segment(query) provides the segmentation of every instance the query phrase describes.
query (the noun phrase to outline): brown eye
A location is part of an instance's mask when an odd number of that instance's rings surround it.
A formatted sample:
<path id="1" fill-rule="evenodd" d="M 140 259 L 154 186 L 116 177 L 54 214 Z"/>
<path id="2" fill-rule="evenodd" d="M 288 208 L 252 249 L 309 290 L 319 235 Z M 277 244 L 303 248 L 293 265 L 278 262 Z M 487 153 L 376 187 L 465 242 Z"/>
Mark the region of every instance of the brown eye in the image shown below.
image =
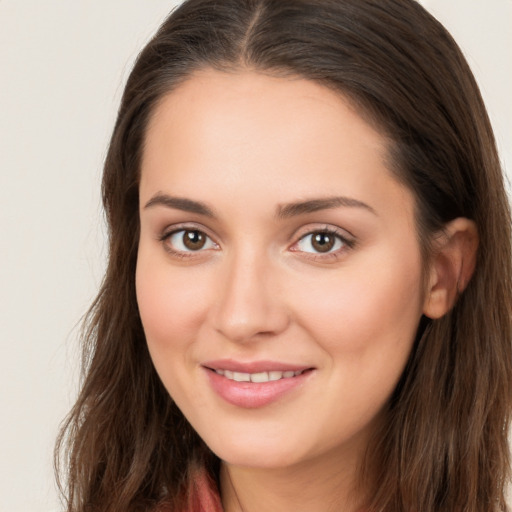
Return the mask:
<path id="1" fill-rule="evenodd" d="M 206 242 L 206 236 L 199 231 L 191 231 L 187 230 L 183 232 L 183 243 L 185 247 L 192 251 L 195 251 L 203 248 Z"/>
<path id="2" fill-rule="evenodd" d="M 334 235 L 328 233 L 322 232 L 324 233 L 317 233 L 312 235 L 311 244 L 314 249 L 318 252 L 327 252 L 331 250 L 334 246 L 336 240 Z"/>
<path id="3" fill-rule="evenodd" d="M 195 229 L 180 229 L 168 235 L 163 236 L 162 240 L 168 251 L 175 253 L 183 253 L 198 252 L 204 250 L 217 248 L 218 246 L 202 231 Z"/>
<path id="4" fill-rule="evenodd" d="M 316 231 L 303 236 L 298 242 L 297 247 L 300 252 L 322 254 L 335 252 L 346 246 L 350 246 L 350 243 L 336 233 L 329 231 Z"/>

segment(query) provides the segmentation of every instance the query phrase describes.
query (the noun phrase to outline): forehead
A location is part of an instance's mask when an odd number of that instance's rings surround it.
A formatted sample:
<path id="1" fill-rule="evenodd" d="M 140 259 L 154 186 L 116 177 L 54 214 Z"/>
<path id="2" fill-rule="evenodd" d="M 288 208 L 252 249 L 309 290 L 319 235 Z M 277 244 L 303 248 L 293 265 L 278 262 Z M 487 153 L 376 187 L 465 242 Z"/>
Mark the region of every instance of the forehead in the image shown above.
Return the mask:
<path id="1" fill-rule="evenodd" d="M 141 175 L 141 197 L 165 191 L 206 201 L 259 196 L 262 201 L 274 204 L 313 196 L 348 195 L 367 203 L 376 192 L 382 202 L 389 200 L 391 194 L 402 195 L 406 192 L 387 168 L 388 140 L 360 116 L 352 104 L 343 95 L 314 82 L 299 78 L 274 77 L 254 72 L 227 73 L 205 70 L 197 73 L 163 98 L 157 106 L 147 128 Z"/>
<path id="2" fill-rule="evenodd" d="M 346 96 L 310 80 L 296 77 L 277 77 L 250 71 L 228 73 L 207 69 L 195 73 L 187 80 L 162 98 L 155 108 L 146 131 L 146 142 L 158 142 L 159 136 L 165 136 L 164 131 L 178 131 L 172 135 L 189 138 L 190 142 L 220 142 L 211 138 L 216 134 L 221 139 L 231 127 L 230 139 L 220 140 L 223 144 L 217 150 L 229 144 L 232 151 L 242 139 L 246 146 L 249 135 L 255 143 L 263 141 L 272 149 L 271 141 L 284 143 L 294 136 L 318 141 L 322 137 L 328 145 L 334 137 L 342 134 L 365 135 L 359 138 L 360 146 L 371 147 L 384 153 L 388 140 L 376 129 L 371 127 L 362 117 Z M 192 134 L 188 129 L 194 129 Z"/>

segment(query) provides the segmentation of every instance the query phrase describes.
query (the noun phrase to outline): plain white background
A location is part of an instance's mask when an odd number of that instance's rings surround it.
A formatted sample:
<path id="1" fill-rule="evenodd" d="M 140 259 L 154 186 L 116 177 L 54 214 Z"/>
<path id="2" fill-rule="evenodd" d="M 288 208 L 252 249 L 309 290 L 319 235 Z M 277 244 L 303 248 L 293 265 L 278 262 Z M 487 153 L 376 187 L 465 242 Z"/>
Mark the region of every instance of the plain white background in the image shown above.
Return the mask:
<path id="1" fill-rule="evenodd" d="M 77 328 L 101 281 L 105 255 L 105 247 L 99 189 L 102 163 L 123 85 L 135 56 L 177 1 L 165 0 L 0 0 L 0 401 L 0 512 L 44 512 L 61 510 L 53 482 L 52 451 L 59 424 L 75 398 L 78 375 Z M 512 0 L 424 0 L 424 4 L 446 25 L 464 50 L 480 84 L 496 130 L 501 155 L 508 172 L 512 175 L 512 102 L 508 91 L 512 90 Z"/>

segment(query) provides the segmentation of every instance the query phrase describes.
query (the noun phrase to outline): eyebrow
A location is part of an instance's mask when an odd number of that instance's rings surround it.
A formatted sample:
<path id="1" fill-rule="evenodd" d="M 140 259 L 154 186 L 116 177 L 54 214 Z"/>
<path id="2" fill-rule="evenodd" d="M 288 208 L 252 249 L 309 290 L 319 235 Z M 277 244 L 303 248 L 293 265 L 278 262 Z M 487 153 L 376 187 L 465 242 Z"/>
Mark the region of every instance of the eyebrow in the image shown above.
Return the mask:
<path id="1" fill-rule="evenodd" d="M 365 203 L 356 199 L 342 196 L 337 197 L 317 198 L 296 202 L 279 205 L 277 209 L 276 218 L 283 219 L 315 212 L 321 210 L 332 209 L 340 207 L 353 207 L 362 208 L 367 210 L 375 215 L 378 215 L 373 208 Z M 204 203 L 186 198 L 176 197 L 159 193 L 154 196 L 148 201 L 144 207 L 145 209 L 157 206 L 162 206 L 196 214 L 203 215 L 210 218 L 216 217 L 212 209 Z"/>
<path id="2" fill-rule="evenodd" d="M 367 210 L 377 216 L 376 212 L 372 207 L 365 203 L 356 199 L 342 196 L 338 196 L 336 197 L 318 198 L 297 202 L 282 205 L 278 206 L 277 217 L 283 219 L 287 218 L 315 212 L 321 210 L 332 209 L 340 207 L 351 207 L 362 208 Z"/>
<path id="3" fill-rule="evenodd" d="M 204 203 L 185 198 L 175 197 L 164 194 L 157 194 L 148 201 L 144 207 L 145 209 L 157 206 L 162 206 L 175 209 L 206 216 L 211 218 L 215 217 L 213 210 Z"/>

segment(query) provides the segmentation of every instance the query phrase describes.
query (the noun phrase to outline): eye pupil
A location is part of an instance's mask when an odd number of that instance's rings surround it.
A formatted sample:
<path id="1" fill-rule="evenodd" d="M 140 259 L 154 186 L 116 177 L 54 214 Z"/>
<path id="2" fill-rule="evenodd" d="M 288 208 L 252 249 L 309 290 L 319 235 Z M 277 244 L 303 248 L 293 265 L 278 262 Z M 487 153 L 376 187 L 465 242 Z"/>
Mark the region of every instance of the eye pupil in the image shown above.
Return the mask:
<path id="1" fill-rule="evenodd" d="M 330 233 L 316 233 L 312 238 L 312 245 L 316 251 L 321 252 L 326 252 L 330 251 L 333 247 L 335 243 L 335 237 L 329 234 Z"/>
<path id="2" fill-rule="evenodd" d="M 206 238 L 204 234 L 199 231 L 193 230 L 186 230 L 183 235 L 183 243 L 188 249 L 193 250 L 198 250 L 204 247 L 206 242 Z"/>

